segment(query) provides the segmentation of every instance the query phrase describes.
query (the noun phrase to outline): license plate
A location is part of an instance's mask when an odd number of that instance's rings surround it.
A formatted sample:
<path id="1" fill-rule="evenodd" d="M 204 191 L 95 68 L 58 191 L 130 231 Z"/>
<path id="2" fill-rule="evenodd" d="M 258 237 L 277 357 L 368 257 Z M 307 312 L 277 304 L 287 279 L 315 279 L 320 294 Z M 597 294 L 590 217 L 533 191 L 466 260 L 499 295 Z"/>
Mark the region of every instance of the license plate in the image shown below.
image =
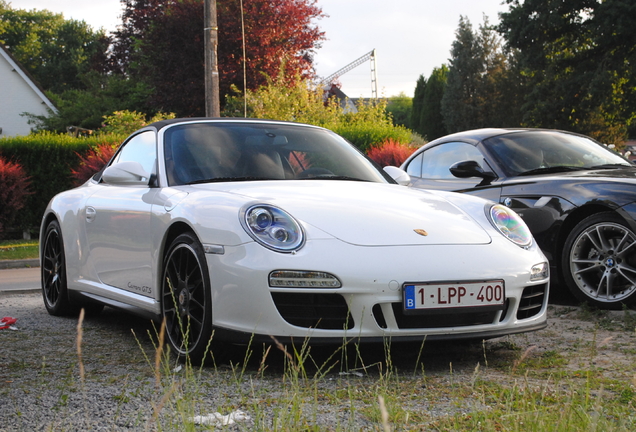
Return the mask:
<path id="1" fill-rule="evenodd" d="M 424 283 L 406 284 L 403 289 L 404 295 L 404 307 L 406 311 L 474 307 L 488 307 L 502 310 L 505 300 L 504 280 L 494 280 L 481 282 L 431 283 Z"/>

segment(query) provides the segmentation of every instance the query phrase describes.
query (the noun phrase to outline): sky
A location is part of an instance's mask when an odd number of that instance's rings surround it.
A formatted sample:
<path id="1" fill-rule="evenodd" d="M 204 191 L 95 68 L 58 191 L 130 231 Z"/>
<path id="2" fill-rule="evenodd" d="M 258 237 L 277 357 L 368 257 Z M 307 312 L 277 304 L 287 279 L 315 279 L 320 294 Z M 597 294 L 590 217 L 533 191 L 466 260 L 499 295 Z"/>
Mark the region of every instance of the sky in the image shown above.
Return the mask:
<path id="1" fill-rule="evenodd" d="M 417 79 L 421 74 L 428 78 L 434 68 L 448 62 L 451 47 L 461 16 L 467 17 L 476 30 L 487 16 L 491 24 L 498 23 L 498 14 L 509 10 L 502 0 L 318 0 L 317 4 L 327 16 L 315 22 L 325 33 L 326 39 L 315 53 L 314 62 L 317 74 L 321 77 L 327 77 L 375 49 L 378 96 L 389 97 L 403 93 L 412 97 Z M 56 13 L 62 13 L 66 19 L 82 20 L 96 29 L 102 28 L 112 32 L 121 22 L 122 5 L 120 0 L 7 0 L 13 9 L 47 9 Z M 369 60 L 339 78 L 343 92 L 352 98 L 372 96 L 371 64 Z"/>

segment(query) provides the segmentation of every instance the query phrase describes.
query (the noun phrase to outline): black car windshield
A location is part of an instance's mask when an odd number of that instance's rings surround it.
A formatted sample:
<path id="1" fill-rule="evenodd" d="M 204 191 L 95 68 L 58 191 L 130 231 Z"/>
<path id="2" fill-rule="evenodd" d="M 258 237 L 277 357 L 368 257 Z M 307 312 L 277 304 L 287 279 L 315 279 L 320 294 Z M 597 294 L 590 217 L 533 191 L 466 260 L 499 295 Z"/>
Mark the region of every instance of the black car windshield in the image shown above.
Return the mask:
<path id="1" fill-rule="evenodd" d="M 269 180 L 306 180 L 317 179 L 351 180 L 387 183 L 392 181 L 345 140 L 334 133 L 323 129 L 298 125 L 260 122 L 215 121 L 181 124 L 167 128 L 164 135 L 164 156 L 168 182 L 171 186 L 210 182 Z"/>
<path id="2" fill-rule="evenodd" d="M 484 145 L 507 176 L 513 176 L 560 172 L 610 167 L 633 166 L 621 156 L 602 145 L 586 137 L 554 131 L 522 131 L 492 137 L 483 141 Z"/>

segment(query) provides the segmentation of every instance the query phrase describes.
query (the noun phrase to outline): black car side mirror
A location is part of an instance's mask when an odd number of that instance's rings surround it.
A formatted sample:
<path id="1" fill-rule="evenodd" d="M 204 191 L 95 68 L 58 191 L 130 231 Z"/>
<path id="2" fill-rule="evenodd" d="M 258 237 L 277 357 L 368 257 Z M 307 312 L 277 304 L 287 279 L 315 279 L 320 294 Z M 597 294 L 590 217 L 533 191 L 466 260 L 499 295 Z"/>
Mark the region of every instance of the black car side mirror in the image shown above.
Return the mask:
<path id="1" fill-rule="evenodd" d="M 478 177 L 483 179 L 488 180 L 496 178 L 495 174 L 491 172 L 487 172 L 482 169 L 480 165 L 476 161 L 472 160 L 463 161 L 456 163 L 450 167 L 450 171 L 455 177 L 459 178 L 463 178 Z"/>

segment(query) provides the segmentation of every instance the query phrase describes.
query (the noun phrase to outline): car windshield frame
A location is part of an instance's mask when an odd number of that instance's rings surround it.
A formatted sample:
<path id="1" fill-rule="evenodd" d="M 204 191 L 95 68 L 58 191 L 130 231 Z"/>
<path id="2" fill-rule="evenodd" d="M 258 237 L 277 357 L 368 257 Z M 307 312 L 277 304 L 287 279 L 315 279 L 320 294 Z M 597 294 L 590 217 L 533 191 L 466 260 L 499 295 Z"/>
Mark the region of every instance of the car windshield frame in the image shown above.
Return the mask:
<path id="1" fill-rule="evenodd" d="M 176 124 L 165 128 L 163 132 L 163 154 L 168 186 L 208 183 L 268 180 L 301 180 L 322 179 L 362 181 L 394 184 L 394 180 L 356 148 L 339 135 L 322 128 L 290 123 L 221 121 L 202 121 Z"/>
<path id="2" fill-rule="evenodd" d="M 482 145 L 490 155 L 507 177 L 575 171 L 599 169 L 606 167 L 634 167 L 631 163 L 614 151 L 588 137 L 556 131 L 522 131 L 493 136 L 483 140 Z"/>

